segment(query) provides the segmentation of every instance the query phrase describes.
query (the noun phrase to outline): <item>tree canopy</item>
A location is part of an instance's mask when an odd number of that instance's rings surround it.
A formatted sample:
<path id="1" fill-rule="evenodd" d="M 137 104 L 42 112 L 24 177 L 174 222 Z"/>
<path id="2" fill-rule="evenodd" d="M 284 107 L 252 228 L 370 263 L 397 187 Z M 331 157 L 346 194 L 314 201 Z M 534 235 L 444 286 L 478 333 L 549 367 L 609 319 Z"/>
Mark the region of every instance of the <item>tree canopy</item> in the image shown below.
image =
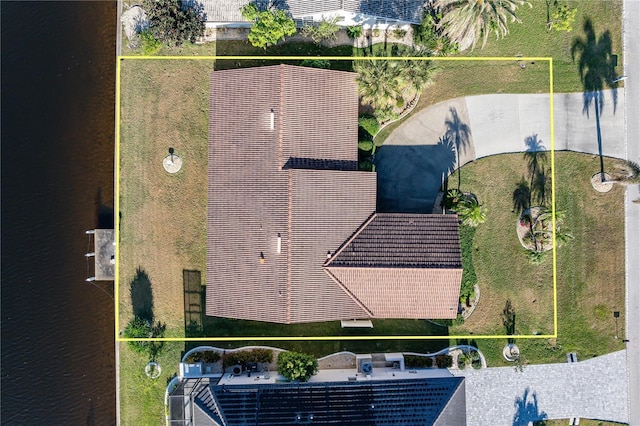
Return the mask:
<path id="1" fill-rule="evenodd" d="M 246 19 L 254 22 L 249 33 L 248 38 L 251 44 L 256 47 L 260 47 L 265 49 L 269 46 L 277 44 L 281 40 L 288 36 L 295 34 L 296 30 L 296 25 L 292 18 L 283 10 L 276 9 L 260 11 L 254 1 L 244 6 L 241 10 L 242 16 Z"/>
<path id="2" fill-rule="evenodd" d="M 283 352 L 278 357 L 277 363 L 278 373 L 290 380 L 304 381 L 308 381 L 310 377 L 317 373 L 318 369 L 318 363 L 316 358 L 311 355 L 295 352 Z"/>
<path id="3" fill-rule="evenodd" d="M 378 120 L 382 122 L 396 117 L 416 95 L 430 85 L 436 70 L 431 61 L 425 60 L 408 60 L 404 59 L 390 60 L 373 58 L 358 61 L 354 67 L 358 75 L 356 79 L 358 86 L 358 90 L 363 102 L 371 105 L 375 109 L 374 114 Z M 424 57 L 427 52 L 423 50 L 418 50 L 403 46 L 399 46 L 392 51 L 392 56 L 413 57 Z M 385 56 L 385 52 L 378 52 L 373 55 L 379 57 Z"/>
<path id="4" fill-rule="evenodd" d="M 204 35 L 205 24 L 204 23 L 204 11 L 201 5 L 196 2 L 192 2 L 187 5 L 181 0 L 144 0 L 143 7 L 147 14 L 149 21 L 149 25 L 148 30 L 154 38 L 164 43 L 171 45 L 179 46 L 185 41 L 195 43 L 196 39 Z"/>
<path id="5" fill-rule="evenodd" d="M 444 14 L 438 25 L 451 40 L 464 46 L 466 41 L 471 39 L 471 46 L 475 47 L 478 40 L 482 38 L 482 48 L 486 44 L 489 34 L 494 33 L 497 38 L 504 37 L 508 32 L 508 22 L 521 22 L 515 12 L 518 6 L 525 4 L 531 6 L 528 0 L 436 0 L 435 6 Z"/>

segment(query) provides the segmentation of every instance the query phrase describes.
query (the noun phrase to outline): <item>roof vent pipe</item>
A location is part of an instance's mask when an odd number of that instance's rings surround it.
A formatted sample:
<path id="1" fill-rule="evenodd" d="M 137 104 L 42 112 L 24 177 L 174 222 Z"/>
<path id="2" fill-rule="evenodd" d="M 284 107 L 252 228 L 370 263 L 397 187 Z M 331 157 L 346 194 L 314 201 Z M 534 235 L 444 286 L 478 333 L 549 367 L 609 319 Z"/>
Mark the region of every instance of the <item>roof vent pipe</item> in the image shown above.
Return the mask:
<path id="1" fill-rule="evenodd" d="M 277 235 L 277 253 L 280 254 L 281 252 L 281 246 L 282 240 L 281 235 L 279 232 Z"/>
<path id="2" fill-rule="evenodd" d="M 273 107 L 270 111 L 270 129 L 273 130 L 274 130 L 275 126 L 275 113 Z"/>

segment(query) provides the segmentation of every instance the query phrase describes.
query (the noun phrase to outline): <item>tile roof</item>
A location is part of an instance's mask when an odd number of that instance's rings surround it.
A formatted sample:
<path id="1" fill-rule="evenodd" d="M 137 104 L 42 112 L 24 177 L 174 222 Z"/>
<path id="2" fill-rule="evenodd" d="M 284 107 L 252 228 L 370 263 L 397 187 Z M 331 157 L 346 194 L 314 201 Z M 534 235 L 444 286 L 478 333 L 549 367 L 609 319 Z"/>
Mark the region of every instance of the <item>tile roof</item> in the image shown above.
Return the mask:
<path id="1" fill-rule="evenodd" d="M 455 319 L 457 315 L 462 273 L 462 269 L 383 268 L 355 267 L 328 267 L 327 269 L 367 311 L 374 318 L 380 318 L 413 319 L 417 318 L 432 319 Z"/>
<path id="2" fill-rule="evenodd" d="M 402 424 L 407 426 L 442 425 L 447 424 L 466 425 L 464 381 L 462 377 L 436 377 L 415 379 L 344 382 L 318 382 L 222 386 L 211 385 L 199 394 L 194 401 L 204 410 L 208 410 L 213 418 L 219 419 L 227 425 L 260 425 L 271 426 L 297 424 L 332 424 L 365 426 Z"/>
<path id="3" fill-rule="evenodd" d="M 374 213 L 376 200 L 376 173 L 356 172 L 358 99 L 353 73 L 283 65 L 273 66 L 213 72 L 211 77 L 206 304 L 206 315 L 270 322 L 294 323 L 370 317 L 379 318 L 455 318 L 462 274 L 457 215 Z"/>
<path id="4" fill-rule="evenodd" d="M 415 23 L 420 23 L 425 2 L 424 0 L 302 0 L 284 0 L 278 2 L 277 7 L 289 11 L 294 18 L 302 18 L 311 14 L 338 12 L 342 10 L 347 12 L 364 14 L 381 18 L 393 19 Z M 240 9 L 252 0 L 191 0 L 197 1 L 203 5 L 207 22 L 247 22 L 241 15 Z M 268 4 L 268 0 L 258 0 L 259 6 L 265 8 Z"/>
<path id="5" fill-rule="evenodd" d="M 362 226 L 340 249 L 327 263 L 327 266 L 419 268 L 462 268 L 458 219 L 457 215 L 388 213 L 376 213 L 372 220 Z"/>
<path id="6" fill-rule="evenodd" d="M 376 174 L 323 167 L 283 169 L 286 163 L 300 168 L 306 165 L 333 164 L 347 165 L 357 160 L 357 121 L 358 101 L 354 74 L 337 71 L 281 65 L 274 66 L 212 72 L 211 80 L 209 139 L 209 176 L 206 315 L 284 323 L 323 321 L 366 316 L 360 307 L 322 269 L 328 250 L 335 251 L 375 209 Z M 281 252 L 277 252 L 278 234 L 281 242 Z M 275 126 L 271 130 L 271 110 Z"/>
<path id="7" fill-rule="evenodd" d="M 376 318 L 456 318 L 462 274 L 458 219 L 456 215 L 441 215 L 377 213 L 361 227 L 326 263 L 327 270 L 337 282 L 341 283 L 350 296 L 366 309 L 370 316 Z"/>

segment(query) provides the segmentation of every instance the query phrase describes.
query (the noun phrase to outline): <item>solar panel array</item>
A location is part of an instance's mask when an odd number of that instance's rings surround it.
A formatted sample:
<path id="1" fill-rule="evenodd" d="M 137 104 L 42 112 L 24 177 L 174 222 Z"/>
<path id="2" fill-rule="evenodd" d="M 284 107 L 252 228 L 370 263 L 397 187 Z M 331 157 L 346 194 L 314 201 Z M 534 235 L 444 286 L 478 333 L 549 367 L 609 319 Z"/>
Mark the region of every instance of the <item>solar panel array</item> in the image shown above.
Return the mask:
<path id="1" fill-rule="evenodd" d="M 435 423 L 444 408 L 464 379 L 459 377 L 425 379 L 310 383 L 296 383 L 228 386 L 212 385 L 210 389 L 213 396 L 213 400 L 203 391 L 201 401 L 210 412 L 213 418 L 219 417 L 228 425 L 284 425 L 307 424 L 365 425 L 431 425 Z"/>

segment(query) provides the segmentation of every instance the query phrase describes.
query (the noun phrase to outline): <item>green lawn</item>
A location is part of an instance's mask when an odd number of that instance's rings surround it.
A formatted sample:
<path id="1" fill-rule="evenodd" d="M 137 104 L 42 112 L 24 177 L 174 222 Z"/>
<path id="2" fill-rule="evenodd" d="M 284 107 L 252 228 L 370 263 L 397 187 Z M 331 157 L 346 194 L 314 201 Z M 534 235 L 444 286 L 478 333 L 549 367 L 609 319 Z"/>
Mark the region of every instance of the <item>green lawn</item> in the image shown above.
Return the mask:
<path id="1" fill-rule="evenodd" d="M 207 133 L 208 125 L 208 75 L 214 63 L 202 61 L 125 61 L 122 68 L 121 163 L 123 183 L 120 194 L 120 329 L 132 315 L 129 284 L 138 267 L 145 269 L 151 279 L 156 319 L 168 322 L 167 336 L 184 336 L 182 269 L 205 271 Z M 618 188 L 605 196 L 593 193 L 587 178 L 597 170 L 597 157 L 557 153 L 557 207 L 568 211 L 567 226 L 577 239 L 558 251 L 558 340 L 517 340 L 524 357 L 532 363 L 564 361 L 566 352 L 576 351 L 582 359 L 624 348 L 621 342 L 613 338 L 615 324 L 610 312 L 620 310 L 620 335 L 624 324 L 624 261 L 622 191 Z M 507 296 L 513 299 L 517 314 L 517 331 L 525 334 L 552 332 L 552 286 L 550 262 L 532 268 L 515 239 L 515 214 L 511 212 L 511 193 L 523 170 L 518 154 L 480 160 L 462 169 L 463 189 L 475 192 L 490 211 L 489 221 L 479 227 L 474 239 L 474 265 L 480 284 L 491 289 L 483 292 L 479 308 L 463 326 L 443 332 L 449 335 L 461 333 L 504 334 L 500 314 Z M 522 25 L 511 24 L 511 34 L 503 40 L 490 40 L 485 49 L 463 53 L 470 56 L 541 56 L 554 58 L 554 91 L 580 91 L 582 87 L 570 50 L 574 38 L 583 36 L 582 21 L 591 16 L 598 38 L 606 29 L 612 33 L 612 53 L 621 53 L 621 1 L 568 2 L 579 7 L 577 22 L 572 33 L 546 32 L 546 1 L 533 0 L 534 8 L 519 8 Z M 549 91 L 548 66 L 540 61 L 523 69 L 515 62 L 439 62 L 441 69 L 433 84 L 421 97 L 418 109 L 454 97 L 487 93 L 540 93 Z M 164 423 L 163 396 L 168 379 L 175 373 L 181 353 L 194 344 L 172 343 L 159 359 L 164 373 L 153 382 L 142 372 L 147 360 L 121 344 L 120 374 L 122 424 L 155 424 Z M 383 340 L 368 341 L 332 340 L 267 342 L 272 346 L 307 352 L 319 356 L 342 350 L 358 352 L 412 351 L 430 352 L 457 341 Z M 327 49 L 308 44 L 288 43 L 265 50 L 253 48 L 246 42 L 221 42 L 162 50 L 163 55 L 203 56 L 208 55 L 361 55 L 350 46 Z M 220 335 L 323 335 L 344 332 L 334 322 L 304 326 L 279 326 L 213 319 L 209 324 Z M 379 321 L 370 333 L 381 335 L 431 334 L 435 330 L 424 321 Z M 477 344 L 492 366 L 507 364 L 501 356 L 506 339 L 474 340 L 471 334 L 468 342 Z M 162 169 L 162 159 L 170 146 L 185 159 L 183 172 L 169 177 Z M 216 69 L 273 63 L 257 59 L 251 62 L 217 61 Z M 332 69 L 350 69 L 352 61 L 333 61 Z M 397 123 L 382 131 L 375 142 L 382 143 Z M 218 346 L 232 347 L 259 342 L 214 343 Z M 498 175 L 496 170 L 510 172 Z"/>
<path id="2" fill-rule="evenodd" d="M 589 179 L 599 168 L 599 158 L 592 155 L 558 152 L 555 159 L 556 208 L 566 211 L 565 228 L 576 238 L 557 250 L 557 279 L 558 337 L 555 341 L 543 339 L 517 340 L 520 350 L 531 363 L 563 362 L 566 352 L 576 351 L 582 359 L 624 349 L 621 339 L 616 341 L 613 311 L 621 311 L 618 335 L 624 335 L 624 223 L 623 188 L 615 187 L 610 193 L 600 194 L 592 189 Z M 476 310 L 462 326 L 450 328 L 450 334 L 505 334 L 501 314 L 507 299 L 511 299 L 516 311 L 516 335 L 553 334 L 553 289 L 551 256 L 539 266 L 530 264 L 516 236 L 515 228 L 519 213 L 513 211 L 513 192 L 517 183 L 526 173 L 526 164 L 522 154 L 506 154 L 478 160 L 461 168 L 462 190 L 475 193 L 488 210 L 487 222 L 478 226 L 473 242 L 473 261 L 481 291 L 481 298 Z M 502 358 L 502 350 L 507 338 L 494 340 L 478 340 L 479 347 L 487 357 L 490 365 L 507 364 Z M 605 169 L 611 166 L 612 160 L 606 158 Z M 455 174 L 449 182 L 458 180 Z"/>

